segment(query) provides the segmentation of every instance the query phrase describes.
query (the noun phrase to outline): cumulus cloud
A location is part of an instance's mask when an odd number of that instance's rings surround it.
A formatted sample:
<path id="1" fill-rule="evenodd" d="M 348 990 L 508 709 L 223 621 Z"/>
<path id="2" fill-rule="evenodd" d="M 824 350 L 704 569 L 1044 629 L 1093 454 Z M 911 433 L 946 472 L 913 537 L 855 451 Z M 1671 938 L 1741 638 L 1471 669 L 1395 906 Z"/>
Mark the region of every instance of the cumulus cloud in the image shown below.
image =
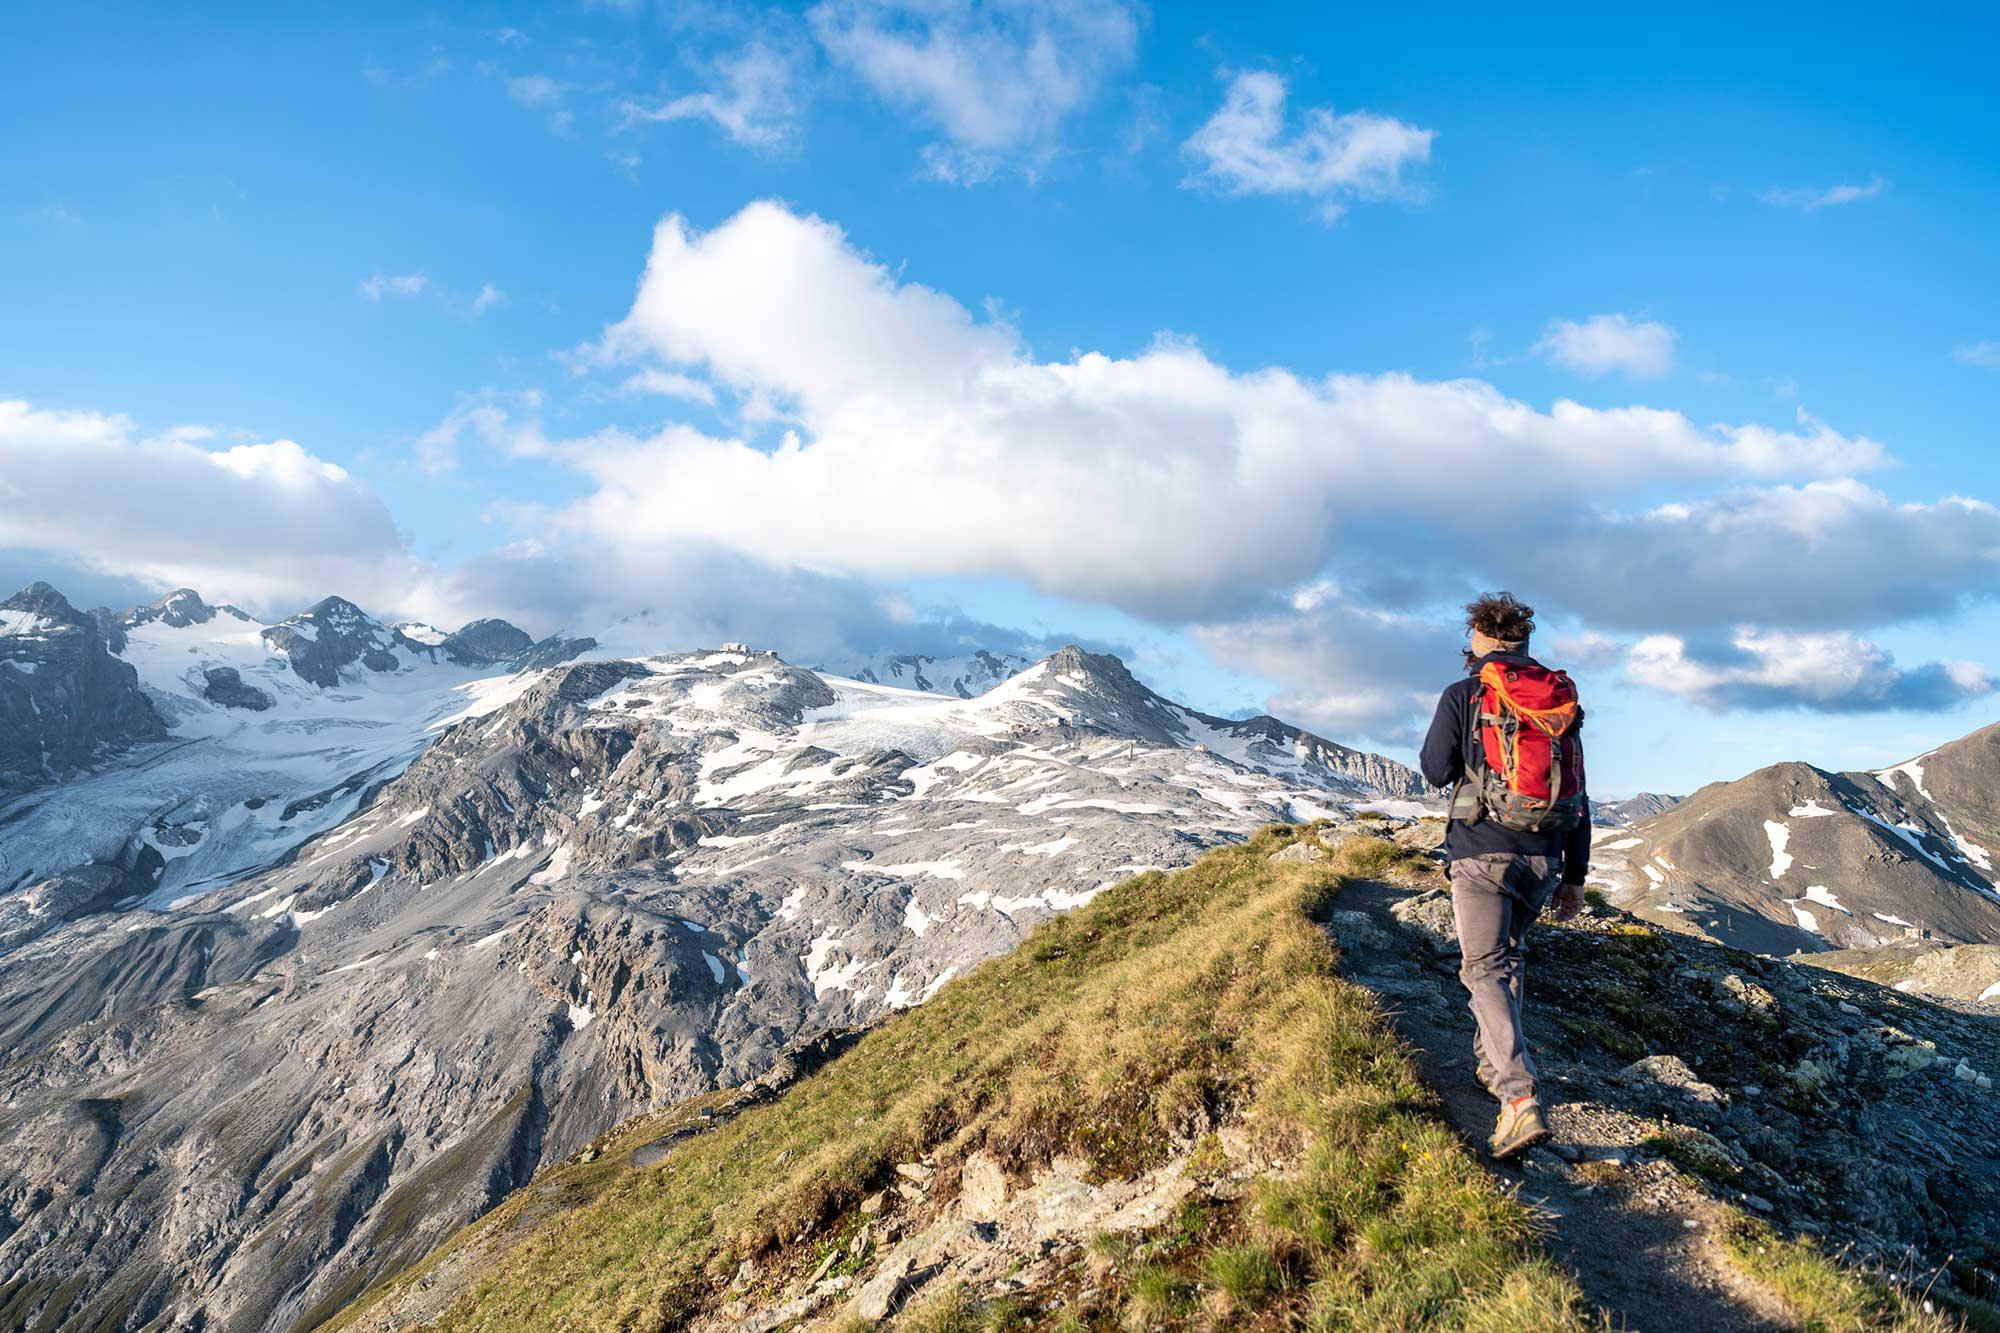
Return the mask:
<path id="1" fill-rule="evenodd" d="M 911 110 L 944 140 L 925 151 L 926 166 L 935 178 L 970 185 L 1012 165 L 1034 173 L 1058 149 L 1061 125 L 1093 98 L 1104 78 L 1130 65 L 1137 50 L 1141 10 L 1120 0 L 1020 0 L 1004 5 L 981 5 L 969 0 L 828 0 L 808 12 L 811 28 L 832 61 L 856 75 L 884 101 Z"/>
<path id="2" fill-rule="evenodd" d="M 371 302 L 379 302 L 386 298 L 413 298 L 421 295 L 431 287 L 427 276 L 420 272 L 398 275 L 385 275 L 379 271 L 357 284 L 357 290 L 362 297 Z"/>
<path id="3" fill-rule="evenodd" d="M 1964 365 L 1980 368 L 2000 370 L 2000 341 L 1984 340 L 1958 346 L 1953 349 L 1953 358 Z"/>
<path id="4" fill-rule="evenodd" d="M 1926 711 L 1955 707 L 1991 695 L 2000 684 L 1988 669 L 1966 661 L 1938 661 L 1907 669 L 1898 666 L 1887 649 L 1845 632 L 1807 634 L 1739 629 L 1726 642 L 1697 646 L 1673 635 L 1648 636 L 1633 646 L 1626 666 L 1632 678 L 1715 711 L 1801 709 L 1831 713 L 1863 713 L 1903 710 Z"/>
<path id="5" fill-rule="evenodd" d="M 1277 684 L 1264 706 L 1270 712 L 1325 736 L 1407 746 L 1418 742 L 1439 688 L 1458 672 L 1464 637 L 1439 621 L 1357 605 L 1332 583 L 1315 583 L 1289 600 L 1247 617 L 1194 627 L 1195 638 L 1217 659 Z"/>
<path id="6" fill-rule="evenodd" d="M 1593 379 L 1615 371 L 1637 379 L 1659 379 L 1672 372 L 1678 333 L 1668 325 L 1657 321 L 1635 321 L 1623 314 L 1600 314 L 1583 321 L 1553 320 L 1534 350 L 1555 365 Z"/>
<path id="7" fill-rule="evenodd" d="M 885 576 L 961 574 L 1018 578 L 1048 593 L 1098 600 L 1159 621 L 1211 619 L 1320 575 L 1350 526 L 1372 523 L 1400 542 L 1441 523 L 1456 557 L 1489 544 L 1486 514 L 1463 504 L 1454 478 L 1482 476 L 1488 506 L 1545 510 L 1550 477 L 1579 499 L 1659 486 L 1840 475 L 1885 461 L 1881 446 L 1808 419 L 1791 431 L 1758 425 L 1705 427 L 1656 408 L 1597 409 L 1566 401 L 1541 412 L 1476 379 L 1430 382 L 1395 374 L 1305 378 L 1281 368 L 1233 372 L 1188 342 L 1164 337 L 1131 357 L 1086 353 L 1061 362 L 1036 361 L 1010 326 L 977 318 L 950 297 L 898 277 L 854 249 L 834 225 L 762 203 L 704 234 L 674 216 L 662 222 L 634 307 L 597 348 L 598 357 L 699 375 L 795 432 L 780 440 L 719 437 L 676 424 L 648 437 L 609 432 L 564 444 L 561 456 L 593 477 L 597 489 L 566 518 L 601 532 L 699 537 L 749 551 L 770 562 Z"/>
<path id="8" fill-rule="evenodd" d="M 1296 130 L 1287 134 L 1285 107 L 1288 91 L 1282 77 L 1267 71 L 1248 71 L 1233 74 L 1221 108 L 1184 144 L 1184 151 L 1200 165 L 1185 184 L 1213 186 L 1231 194 L 1298 194 L 1319 201 L 1321 216 L 1331 222 L 1352 202 L 1412 196 L 1406 172 L 1427 162 L 1436 132 L 1364 110 L 1337 114 L 1329 107 L 1308 108 Z"/>
<path id="9" fill-rule="evenodd" d="M 125 416 L 45 410 L 19 400 L 0 402 L 0 547 L 44 553 L 96 574 L 159 587 L 190 585 L 214 596 L 263 607 L 352 587 L 354 596 L 379 595 L 405 579 L 411 568 L 402 539 L 381 499 L 350 474 L 287 439 L 210 449 L 188 430 L 147 438 Z"/>
<path id="10" fill-rule="evenodd" d="M 795 87 L 798 77 L 795 56 L 778 46 L 759 40 L 714 60 L 707 70 L 709 86 L 701 91 L 683 94 L 650 106 L 632 99 L 621 107 L 623 125 L 699 119 L 709 121 L 733 141 L 751 148 L 769 151 L 790 146 L 797 134 L 798 105 Z"/>
<path id="11" fill-rule="evenodd" d="M 1758 196 L 1761 202 L 1771 206 L 1795 208 L 1807 212 L 1864 201 L 1878 197 L 1890 187 L 1885 179 L 1876 174 L 1866 185 L 1840 184 L 1829 187 L 1773 187 L 1764 191 Z"/>
<path id="12" fill-rule="evenodd" d="M 505 303 L 508 299 L 506 293 L 489 282 L 482 285 L 470 304 L 469 311 L 475 318 L 496 307 Z"/>
<path id="13" fill-rule="evenodd" d="M 1983 501 L 1953 496 L 1932 503 L 1899 502 L 1854 479 L 1829 479 L 1796 486 L 1776 486 L 1663 505 L 1631 515 L 1582 509 L 1566 510 L 1517 551 L 1497 543 L 1481 560 L 1492 577 L 1533 587 L 1551 568 L 1574 572 L 1554 590 L 1564 609 L 1602 627 L 1693 631 L 1745 623 L 1820 630 L 1888 625 L 1918 618 L 1948 616 L 2000 592 L 2000 510 Z"/>
<path id="14" fill-rule="evenodd" d="M 45 410 L 20 401 L 0 401 L 0 579 L 0 593 L 46 578 L 79 604 L 130 605 L 183 585 L 273 620 L 335 592 L 384 617 L 409 616 L 448 626 L 498 613 L 532 632 L 601 633 L 611 621 L 640 612 L 653 645 L 692 646 L 736 639 L 771 647 L 800 663 L 888 651 L 950 654 L 977 647 L 1041 656 L 1075 636 L 1029 634 L 970 619 L 950 608 L 915 607 L 871 584 L 835 573 L 772 567 L 750 555 L 700 540 L 665 538 L 634 545 L 605 543 L 587 531 L 541 531 L 447 569 L 412 557 L 380 498 L 356 477 L 289 440 L 203 448 L 214 433 L 193 426 L 148 436 L 122 415 Z M 492 402 L 467 402 L 455 416 L 454 431 L 512 443 L 530 454 L 545 444 L 531 433 L 512 437 Z"/>

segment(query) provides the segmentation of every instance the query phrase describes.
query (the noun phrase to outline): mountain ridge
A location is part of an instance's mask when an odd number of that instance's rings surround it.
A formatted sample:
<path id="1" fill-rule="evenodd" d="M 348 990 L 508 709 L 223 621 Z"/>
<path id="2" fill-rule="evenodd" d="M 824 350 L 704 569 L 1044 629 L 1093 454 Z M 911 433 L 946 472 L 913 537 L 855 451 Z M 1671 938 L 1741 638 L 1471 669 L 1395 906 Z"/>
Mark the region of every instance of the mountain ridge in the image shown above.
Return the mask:
<path id="1" fill-rule="evenodd" d="M 489 1205 L 541 1161 L 575 1150 L 619 1115 L 759 1075 L 795 1035 L 913 1006 L 977 960 L 1010 950 L 1026 931 L 1147 866 L 1177 866 L 1275 820 L 1335 817 L 1381 796 L 1369 772 L 1414 784 L 1409 771 L 1288 727 L 1212 720 L 1150 692 L 1117 659 L 1066 648 L 970 700 L 827 678 L 742 646 L 617 658 L 587 639 L 554 638 L 557 665 L 469 666 L 413 653 L 352 602 L 330 598 L 270 629 L 179 600 L 180 615 L 133 617 L 124 651 L 173 733 L 141 754 L 20 798 L 1 846 L 0 1101 L 13 1108 L 0 1142 L 0 1207 L 29 1224 L 0 1239 L 0 1263 L 29 1275 L 86 1281 L 107 1301 L 229 1329 L 276 1328 Z M 269 699 L 264 709 L 215 698 L 214 670 Z M 148 1163 L 181 1162 L 173 1200 Z M 88 1108 L 119 1104 L 115 1124 Z"/>

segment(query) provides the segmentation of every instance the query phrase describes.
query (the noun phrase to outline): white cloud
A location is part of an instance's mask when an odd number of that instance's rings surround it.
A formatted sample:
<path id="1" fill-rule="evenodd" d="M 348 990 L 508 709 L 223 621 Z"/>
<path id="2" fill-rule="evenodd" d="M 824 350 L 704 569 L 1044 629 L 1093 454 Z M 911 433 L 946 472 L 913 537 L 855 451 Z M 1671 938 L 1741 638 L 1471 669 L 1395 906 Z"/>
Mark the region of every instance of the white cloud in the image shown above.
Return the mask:
<path id="1" fill-rule="evenodd" d="M 1724 643 L 1696 649 L 1681 638 L 1669 635 L 1648 636 L 1633 647 L 1626 666 L 1633 679 L 1714 710 L 1797 708 L 1836 713 L 1947 709 L 1992 694 L 2000 683 L 1987 669 L 1969 662 L 1939 661 L 1908 669 L 1898 667 L 1887 649 L 1845 632 L 1802 634 L 1741 628 Z"/>
<path id="2" fill-rule="evenodd" d="M 423 294 L 430 286 L 429 279 L 421 272 L 399 275 L 388 275 L 378 272 L 358 283 L 357 289 L 362 298 L 377 303 L 385 298 L 412 298 Z"/>
<path id="3" fill-rule="evenodd" d="M 1279 684 L 1263 705 L 1275 715 L 1329 737 L 1407 746 L 1416 743 L 1440 688 L 1458 675 L 1463 636 L 1435 620 L 1358 606 L 1333 585 L 1321 584 L 1306 588 L 1290 602 L 1244 618 L 1195 626 L 1193 635 L 1216 659 Z"/>
<path id="4" fill-rule="evenodd" d="M 648 367 L 629 376 L 620 385 L 620 393 L 635 395 L 655 395 L 681 399 L 713 406 L 717 401 L 714 389 L 703 381 L 687 375 Z"/>
<path id="5" fill-rule="evenodd" d="M 546 74 L 535 73 L 507 78 L 505 85 L 507 94 L 510 99 L 523 106 L 534 108 L 550 107 L 560 102 L 565 94 L 564 85 Z"/>
<path id="6" fill-rule="evenodd" d="M 595 541 L 588 533 L 539 532 L 447 570 L 412 557 L 381 499 L 351 474 L 288 439 L 210 449 L 197 443 L 219 433 L 190 425 L 149 437 L 122 415 L 43 410 L 25 402 L 0 399 L 0 569 L 20 583 L 44 578 L 86 606 L 92 599 L 125 605 L 183 585 L 273 620 L 336 592 L 378 615 L 456 626 L 476 616 L 503 614 L 536 635 L 563 627 L 583 634 L 647 605 L 655 643 L 689 646 L 735 639 L 772 647 L 801 662 L 884 651 L 947 652 L 978 646 L 1041 654 L 1058 645 L 936 608 L 913 608 L 860 581 L 832 574 L 775 569 L 743 554 L 698 541 L 664 541 L 633 548 Z M 458 416 L 460 432 L 496 431 L 509 446 L 531 453 L 543 445 L 531 432 L 508 436 L 506 420 L 488 402 L 467 402 Z"/>
<path id="7" fill-rule="evenodd" d="M 1021 0 L 985 6 L 969 0 L 828 0 L 808 12 L 811 28 L 833 62 L 852 71 L 882 99 L 910 110 L 945 139 L 923 154 L 930 173 L 939 179 L 972 184 L 1012 165 L 1032 174 L 1057 151 L 1062 123 L 1092 100 L 1103 80 L 1131 64 L 1137 49 L 1141 11 L 1120 0 Z"/>
<path id="8" fill-rule="evenodd" d="M 1300 194 L 1319 201 L 1321 216 L 1332 221 L 1351 202 L 1411 196 L 1414 192 L 1404 176 L 1408 170 L 1427 162 L 1436 132 L 1363 110 L 1336 115 L 1329 107 L 1306 109 L 1299 127 L 1287 137 L 1285 81 L 1273 72 L 1253 71 L 1233 74 L 1221 107 L 1186 143 L 1183 150 L 1200 163 L 1198 173 L 1185 184 L 1208 184 L 1233 194 Z"/>
<path id="9" fill-rule="evenodd" d="M 1576 633 L 1556 636 L 1550 640 L 1549 651 L 1551 663 L 1572 669 L 1586 669 L 1613 665 L 1625 655 L 1626 646 L 1618 640 L 1593 629 L 1585 629 Z"/>
<path id="10" fill-rule="evenodd" d="M 1594 625 L 1635 630 L 1670 629 L 1687 632 L 1740 624 L 1823 630 L 1883 625 L 1954 614 L 1973 601 L 2000 594 L 2000 509 L 1981 501 L 1955 496 L 1931 503 L 1900 503 L 1854 479 L 1836 478 L 1795 486 L 1775 486 L 1662 505 L 1632 516 L 1565 507 L 1519 552 L 1497 543 L 1478 557 L 1490 577 L 1527 588 L 1547 581 L 1549 568 L 1576 571 L 1559 583 L 1562 607 Z"/>
<path id="11" fill-rule="evenodd" d="M 1773 187 L 1764 191 L 1758 196 L 1761 201 L 1772 206 L 1796 208 L 1806 212 L 1873 199 L 1884 193 L 1890 187 L 1885 179 L 1876 174 L 1866 185 L 1842 184 L 1829 187 Z"/>
<path id="12" fill-rule="evenodd" d="M 489 282 L 482 285 L 470 304 L 470 313 L 475 317 L 482 315 L 489 310 L 505 303 L 508 299 L 506 293 Z"/>
<path id="13" fill-rule="evenodd" d="M 1807 419 L 1794 431 L 1755 426 L 1698 427 L 1677 413 L 1644 408 L 1597 409 L 1565 401 L 1541 412 L 1476 379 L 1428 382 L 1397 374 L 1303 378 L 1279 367 L 1238 374 L 1184 341 L 1162 338 L 1138 354 L 1037 362 L 1008 325 L 980 320 L 946 295 L 906 282 L 854 250 L 835 226 L 762 202 L 704 235 L 674 216 L 661 223 L 635 305 L 596 351 L 601 358 L 694 373 L 796 430 L 775 450 L 675 425 L 646 437 L 607 432 L 560 448 L 598 487 L 565 520 L 628 541 L 694 537 L 744 549 L 772 562 L 882 576 L 962 574 L 1019 578 L 1048 593 L 1101 600 L 1159 620 L 1208 618 L 1319 575 L 1354 525 L 1407 533 L 1443 522 L 1456 552 L 1487 544 L 1483 515 L 1462 503 L 1462 477 L 1483 476 L 1490 507 L 1545 508 L 1551 477 L 1572 497 L 1757 477 L 1830 477 L 1885 461 L 1881 446 Z"/>
<path id="14" fill-rule="evenodd" d="M 1617 371 L 1635 379 L 1656 379 L 1672 372 L 1678 333 L 1660 321 L 1635 321 L 1621 313 L 1595 315 L 1584 321 L 1552 320 L 1534 351 L 1556 365 L 1593 379 Z"/>
<path id="15" fill-rule="evenodd" d="M 412 582 L 414 567 L 386 507 L 372 491 L 348 473 L 288 440 L 204 449 L 200 430 L 182 427 L 162 437 L 145 437 L 125 416 L 45 410 L 17 400 L 0 402 L 0 490 L 10 501 L 0 508 L 0 548 L 49 553 L 53 562 L 160 587 L 193 586 L 216 598 L 250 605 L 301 604 L 335 590 L 359 597 L 399 592 Z"/>
<path id="16" fill-rule="evenodd" d="M 652 106 L 629 100 L 622 107 L 623 125 L 696 119 L 709 120 L 734 142 L 764 151 L 785 148 L 797 135 L 798 106 L 794 86 L 798 77 L 794 57 L 779 47 L 755 40 L 738 51 L 715 60 L 710 68 L 710 88 L 679 96 Z"/>
<path id="17" fill-rule="evenodd" d="M 2000 370 L 2000 341 L 1984 340 L 1958 346 L 1953 349 L 1953 358 L 1964 365 L 1980 368 Z"/>

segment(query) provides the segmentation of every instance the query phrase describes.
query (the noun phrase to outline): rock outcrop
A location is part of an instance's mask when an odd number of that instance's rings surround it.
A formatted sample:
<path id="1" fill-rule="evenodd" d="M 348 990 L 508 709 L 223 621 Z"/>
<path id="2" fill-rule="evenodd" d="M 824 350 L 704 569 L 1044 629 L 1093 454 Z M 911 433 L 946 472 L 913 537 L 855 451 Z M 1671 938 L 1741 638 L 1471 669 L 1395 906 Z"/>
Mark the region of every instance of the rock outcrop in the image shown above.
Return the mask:
<path id="1" fill-rule="evenodd" d="M 108 751 L 164 737 L 166 727 L 140 689 L 135 670 L 113 654 L 96 619 L 78 611 L 48 583 L 35 583 L 0 604 L 0 799 L 65 778 L 92 766 Z"/>

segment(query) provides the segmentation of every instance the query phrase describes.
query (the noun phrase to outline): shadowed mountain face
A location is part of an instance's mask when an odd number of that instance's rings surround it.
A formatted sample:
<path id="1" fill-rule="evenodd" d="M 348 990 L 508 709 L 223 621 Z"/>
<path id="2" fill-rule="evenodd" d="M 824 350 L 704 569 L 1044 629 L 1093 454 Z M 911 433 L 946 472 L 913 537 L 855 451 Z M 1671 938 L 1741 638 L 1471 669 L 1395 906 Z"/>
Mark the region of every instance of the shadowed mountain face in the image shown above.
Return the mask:
<path id="1" fill-rule="evenodd" d="M 1601 831 L 1593 852 L 1593 876 L 1620 904 L 1655 920 L 1760 952 L 1851 950 L 1914 942 L 2000 944 L 2000 895 L 1991 848 L 2000 848 L 2000 726 L 1983 729 L 1901 765 L 1872 773 L 1830 773 L 1799 762 L 1776 765 L 1734 782 L 1706 787 L 1676 807 L 1628 829 Z"/>
<path id="2" fill-rule="evenodd" d="M 172 734 L 0 811 L 0 988 L 0 1269 L 22 1275 L 17 1312 L 79 1323 L 277 1329 L 328 1310 L 626 1115 L 759 1075 L 795 1036 L 915 1004 L 975 961 L 1008 949 L 1033 925 L 1143 868 L 1178 866 L 1267 822 L 1343 815 L 1347 804 L 1422 791 L 1411 771 L 1264 718 L 1230 723 L 1151 693 L 1114 658 L 1066 649 L 970 699 L 826 678 L 748 649 L 609 658 L 585 638 L 532 644 L 510 627 L 388 627 L 338 598 L 270 627 L 181 595 L 170 611 L 122 617 L 124 666 Z"/>
<path id="3" fill-rule="evenodd" d="M 134 668 L 114 656 L 103 629 L 92 616 L 79 612 L 47 583 L 36 583 L 0 603 L 0 799 L 71 776 L 121 747 L 165 736 L 164 725 L 141 691 Z"/>

